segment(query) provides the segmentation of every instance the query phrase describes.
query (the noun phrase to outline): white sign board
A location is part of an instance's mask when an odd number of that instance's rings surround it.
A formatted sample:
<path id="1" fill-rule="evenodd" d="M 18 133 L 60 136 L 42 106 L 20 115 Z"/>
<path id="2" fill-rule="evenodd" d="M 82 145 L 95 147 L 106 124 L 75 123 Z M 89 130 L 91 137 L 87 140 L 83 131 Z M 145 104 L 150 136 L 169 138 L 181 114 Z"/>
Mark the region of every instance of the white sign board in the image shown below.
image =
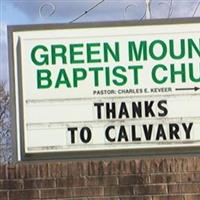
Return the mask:
<path id="1" fill-rule="evenodd" d="M 200 97 L 200 24 L 198 20 L 182 20 L 165 23 L 159 22 L 130 23 L 132 22 L 97 24 L 67 25 L 55 26 L 51 25 L 43 26 L 30 26 L 10 27 L 11 47 L 12 60 L 11 64 L 12 72 L 11 84 L 15 94 L 15 129 L 17 134 L 18 160 L 23 159 L 28 155 L 47 153 L 67 153 L 74 152 L 81 156 L 81 152 L 105 152 L 131 150 L 160 149 L 184 147 L 198 147 L 200 143 L 200 111 L 199 107 Z"/>

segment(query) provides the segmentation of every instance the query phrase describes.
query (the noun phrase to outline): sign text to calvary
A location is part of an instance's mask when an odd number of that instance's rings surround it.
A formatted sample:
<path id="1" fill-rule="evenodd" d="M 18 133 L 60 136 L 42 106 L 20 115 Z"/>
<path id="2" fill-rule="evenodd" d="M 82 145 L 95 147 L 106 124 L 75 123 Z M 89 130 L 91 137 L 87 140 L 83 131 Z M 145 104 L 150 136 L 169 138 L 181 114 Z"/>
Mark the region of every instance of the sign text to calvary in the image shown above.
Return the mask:
<path id="1" fill-rule="evenodd" d="M 95 112 L 97 120 L 105 120 L 110 121 L 110 124 L 105 127 L 103 138 L 104 136 L 106 143 L 119 142 L 131 142 L 148 141 L 152 142 L 159 141 L 166 141 L 187 140 L 191 139 L 191 134 L 193 126 L 193 122 L 187 123 L 183 122 L 179 123 L 169 123 L 165 124 L 159 123 L 155 124 L 150 122 L 141 124 L 135 124 L 133 119 L 142 118 L 147 118 L 149 119 L 166 117 L 168 113 L 167 100 L 161 100 L 157 102 L 153 101 L 122 102 L 104 102 L 94 103 Z M 81 128 L 77 127 L 70 127 L 66 130 L 70 136 L 70 143 L 75 144 L 79 141 L 84 144 L 93 143 L 93 133 L 91 127 L 83 127 Z M 130 119 L 133 121 L 130 123 L 123 124 L 123 119 Z M 115 125 L 115 120 L 121 120 L 122 118 L 122 122 Z"/>

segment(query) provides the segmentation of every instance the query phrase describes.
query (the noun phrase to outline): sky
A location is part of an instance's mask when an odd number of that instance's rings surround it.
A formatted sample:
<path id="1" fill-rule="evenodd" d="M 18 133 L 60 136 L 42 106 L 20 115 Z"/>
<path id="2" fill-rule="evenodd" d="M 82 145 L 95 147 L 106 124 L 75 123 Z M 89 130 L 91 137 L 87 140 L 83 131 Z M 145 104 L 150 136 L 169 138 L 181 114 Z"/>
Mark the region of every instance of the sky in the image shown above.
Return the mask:
<path id="1" fill-rule="evenodd" d="M 60 23 L 68 23 L 104 21 L 138 20 L 145 19 L 145 15 L 146 7 L 145 0 L 55 0 L 0 0 L 0 22 L 1 20 L 0 29 L 0 82 L 4 82 L 9 85 L 8 51 L 7 48 L 7 25 L 31 24 Z M 200 17 L 200 0 L 151 0 L 150 9 L 151 7 L 151 19 L 164 18 Z M 88 11 L 85 15 L 85 11 Z"/>

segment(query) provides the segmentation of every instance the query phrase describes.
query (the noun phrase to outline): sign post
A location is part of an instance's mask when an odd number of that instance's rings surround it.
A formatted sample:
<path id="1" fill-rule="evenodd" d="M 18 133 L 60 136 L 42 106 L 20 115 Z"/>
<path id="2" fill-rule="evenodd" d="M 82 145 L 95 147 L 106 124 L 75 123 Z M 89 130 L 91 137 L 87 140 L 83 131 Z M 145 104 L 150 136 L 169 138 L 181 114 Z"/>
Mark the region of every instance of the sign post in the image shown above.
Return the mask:
<path id="1" fill-rule="evenodd" d="M 11 88 L 13 92 L 14 131 L 16 135 L 18 153 L 17 160 L 60 158 L 104 157 L 108 156 L 131 155 L 144 154 L 162 152 L 180 153 L 189 152 L 199 148 L 200 142 L 200 109 L 198 109 L 200 100 L 200 64 L 199 60 L 200 54 L 200 26 L 199 19 L 135 22 L 124 22 L 92 24 L 20 26 L 9 27 L 11 82 Z"/>

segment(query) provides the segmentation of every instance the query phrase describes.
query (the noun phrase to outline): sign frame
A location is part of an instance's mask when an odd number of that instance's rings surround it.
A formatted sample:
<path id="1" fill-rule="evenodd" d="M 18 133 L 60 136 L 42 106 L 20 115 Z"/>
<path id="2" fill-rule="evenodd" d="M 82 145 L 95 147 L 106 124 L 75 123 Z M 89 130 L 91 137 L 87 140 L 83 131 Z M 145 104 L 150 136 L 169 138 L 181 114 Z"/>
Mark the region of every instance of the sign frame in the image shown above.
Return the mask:
<path id="1" fill-rule="evenodd" d="M 22 82 L 21 59 L 21 45 L 19 42 L 17 45 L 17 52 L 18 52 L 16 61 L 18 68 L 18 91 L 16 91 L 15 78 L 14 64 L 13 39 L 13 34 L 18 31 L 23 32 L 23 31 L 46 30 L 69 29 L 73 29 L 105 27 L 109 27 L 138 26 L 143 26 L 175 24 L 185 24 L 200 23 L 200 18 L 182 18 L 180 19 L 169 19 L 138 21 L 127 21 L 105 22 L 80 23 L 70 24 L 50 24 L 28 25 L 16 25 L 8 26 L 8 47 L 10 78 L 10 88 L 11 102 L 10 106 L 11 114 L 11 127 L 13 146 L 13 153 L 14 161 L 26 161 L 43 160 L 74 159 L 106 159 L 111 158 L 132 157 L 149 156 L 172 155 L 192 155 L 200 153 L 200 147 L 195 146 L 193 147 L 188 147 L 185 149 L 178 147 L 156 148 L 142 149 L 114 150 L 99 150 L 80 152 L 76 151 L 72 152 L 29 153 L 30 154 L 25 153 L 24 130 L 24 120 L 23 107 L 24 109 L 23 101 Z M 15 134 L 19 131 L 20 137 Z M 19 124 L 17 129 L 17 123 Z M 185 145 L 183 143 L 183 148 Z"/>

